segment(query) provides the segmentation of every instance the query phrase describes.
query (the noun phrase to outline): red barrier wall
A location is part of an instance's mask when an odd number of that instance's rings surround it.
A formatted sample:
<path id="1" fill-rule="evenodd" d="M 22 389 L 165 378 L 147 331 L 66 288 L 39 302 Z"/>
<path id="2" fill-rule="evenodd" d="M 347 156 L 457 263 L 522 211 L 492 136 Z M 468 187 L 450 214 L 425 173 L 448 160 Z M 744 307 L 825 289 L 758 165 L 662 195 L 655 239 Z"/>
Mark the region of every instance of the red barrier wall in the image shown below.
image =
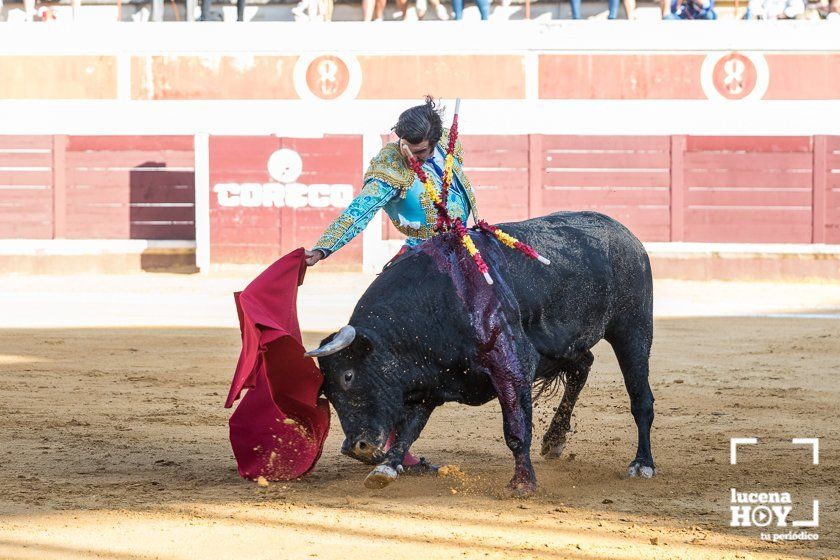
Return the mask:
<path id="1" fill-rule="evenodd" d="M 593 210 L 607 214 L 619 220 L 645 241 L 668 241 L 670 222 L 669 214 L 670 194 L 670 138 L 665 136 L 630 137 L 590 136 L 544 136 L 541 142 L 542 180 L 538 211 L 534 215 L 544 214 L 559 210 Z"/>
<path id="2" fill-rule="evenodd" d="M 512 136 L 464 136 L 465 167 L 477 191 L 480 216 L 494 222 L 513 221 L 561 210 L 587 209 L 603 212 L 623 222 L 644 241 L 840 243 L 840 137 L 557 136 L 516 135 Z M 96 137 L 72 136 L 0 136 L 0 239 L 91 238 L 114 239 L 195 239 L 193 138 L 188 136 Z M 215 136 L 210 138 L 210 227 L 213 262 L 265 263 L 299 246 L 310 246 L 359 190 L 362 173 L 362 136 L 333 136 L 305 139 Z M 359 237 L 330 260 L 335 264 L 357 265 L 361 260 L 361 241 Z M 292 160 L 280 158 L 272 170 L 269 161 L 277 151 L 294 153 Z M 387 222 L 383 225 L 386 240 L 402 237 Z"/>
<path id="3" fill-rule="evenodd" d="M 90 239 L 195 239 L 194 210 L 194 167 L 193 138 L 189 136 L 57 136 L 0 136 L 0 238 L 50 239 L 55 238 Z"/>
<path id="4" fill-rule="evenodd" d="M 840 243 L 840 137 L 831 137 L 819 136 L 815 138 L 816 147 L 815 154 L 815 238 L 815 242 L 834 243 Z"/>
<path id="5" fill-rule="evenodd" d="M 0 238 L 48 239 L 53 237 L 53 136 L 0 136 Z"/>
<path id="6" fill-rule="evenodd" d="M 682 184 L 677 186 L 683 193 L 683 232 L 675 232 L 675 239 L 687 241 L 734 242 L 786 242 L 809 243 L 812 239 L 813 149 L 811 137 L 688 137 L 683 155 Z"/>
<path id="7" fill-rule="evenodd" d="M 56 237 L 79 238 L 135 239 L 195 239 L 195 210 L 193 138 L 188 136 L 156 137 L 70 136 L 66 140 L 64 185 L 56 184 L 57 189 L 64 188 L 66 200 L 63 232 L 56 228 Z"/>

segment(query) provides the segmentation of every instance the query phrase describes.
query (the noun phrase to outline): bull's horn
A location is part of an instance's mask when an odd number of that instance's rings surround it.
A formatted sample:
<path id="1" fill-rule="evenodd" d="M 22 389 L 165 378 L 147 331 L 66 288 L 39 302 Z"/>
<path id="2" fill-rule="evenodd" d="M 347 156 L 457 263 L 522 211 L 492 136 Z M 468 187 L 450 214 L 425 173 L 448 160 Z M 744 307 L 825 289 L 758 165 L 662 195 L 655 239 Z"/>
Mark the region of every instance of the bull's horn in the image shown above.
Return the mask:
<path id="1" fill-rule="evenodd" d="M 304 356 L 313 357 L 318 357 L 330 355 L 350 346 L 356 335 L 354 327 L 350 325 L 346 325 L 339 330 L 331 341 L 316 349 L 306 352 Z"/>

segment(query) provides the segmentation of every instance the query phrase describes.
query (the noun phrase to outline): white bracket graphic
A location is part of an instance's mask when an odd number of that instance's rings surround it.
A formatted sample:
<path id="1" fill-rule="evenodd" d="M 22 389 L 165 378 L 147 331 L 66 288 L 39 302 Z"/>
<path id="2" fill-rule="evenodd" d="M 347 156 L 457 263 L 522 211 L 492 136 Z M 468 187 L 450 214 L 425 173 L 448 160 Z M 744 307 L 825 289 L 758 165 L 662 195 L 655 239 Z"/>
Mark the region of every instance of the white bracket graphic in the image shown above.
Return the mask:
<path id="1" fill-rule="evenodd" d="M 812 445 L 812 465 L 819 465 L 819 438 L 794 438 L 791 440 L 793 445 Z"/>
<path id="2" fill-rule="evenodd" d="M 730 465 L 737 465 L 737 445 L 748 445 L 757 444 L 758 442 L 757 438 L 730 438 Z"/>
<path id="3" fill-rule="evenodd" d="M 812 520 L 796 520 L 792 522 L 793 526 L 800 527 L 819 527 L 819 500 L 813 500 L 812 511 Z"/>

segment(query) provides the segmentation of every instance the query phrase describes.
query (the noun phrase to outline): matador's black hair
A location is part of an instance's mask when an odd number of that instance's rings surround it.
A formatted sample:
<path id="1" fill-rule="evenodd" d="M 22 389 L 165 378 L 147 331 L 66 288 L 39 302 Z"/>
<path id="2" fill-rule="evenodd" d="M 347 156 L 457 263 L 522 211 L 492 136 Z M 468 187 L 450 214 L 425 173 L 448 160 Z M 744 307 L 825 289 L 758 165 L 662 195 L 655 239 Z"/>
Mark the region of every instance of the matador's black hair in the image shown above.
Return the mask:
<path id="1" fill-rule="evenodd" d="M 424 104 L 413 107 L 403 112 L 399 117 L 397 123 L 392 129 L 398 137 L 407 141 L 412 144 L 417 144 L 427 139 L 430 145 L 436 145 L 442 135 L 442 116 L 443 108 L 436 104 L 432 96 L 426 95 Z"/>

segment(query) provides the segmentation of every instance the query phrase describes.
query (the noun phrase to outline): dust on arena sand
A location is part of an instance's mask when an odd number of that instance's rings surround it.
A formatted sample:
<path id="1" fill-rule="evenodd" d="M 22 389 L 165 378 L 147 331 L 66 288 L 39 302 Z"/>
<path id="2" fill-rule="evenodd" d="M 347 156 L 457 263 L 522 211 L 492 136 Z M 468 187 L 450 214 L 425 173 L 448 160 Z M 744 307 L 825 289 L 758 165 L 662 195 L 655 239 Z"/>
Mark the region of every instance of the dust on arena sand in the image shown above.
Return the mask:
<path id="1" fill-rule="evenodd" d="M 573 418 L 574 433 L 562 459 L 549 462 L 538 457 L 539 442 L 559 398 L 539 403 L 535 411 L 535 466 L 541 487 L 535 499 L 509 500 L 501 492 L 514 466 L 502 437 L 501 413 L 495 403 L 476 408 L 449 404 L 435 413 L 414 450 L 434 462 L 454 466 L 442 477 L 403 477 L 383 491 L 367 491 L 361 483 L 369 468 L 340 455 L 341 432 L 336 417 L 321 462 L 305 480 L 263 486 L 238 478 L 227 438 L 228 411 L 221 407 L 240 346 L 236 328 L 9 328 L 0 330 L 0 558 L 358 558 L 362 557 L 439 558 L 825 558 L 838 556 L 838 401 L 840 397 L 840 345 L 837 320 L 790 318 L 659 318 L 652 358 L 652 385 L 657 401 L 652 445 L 660 474 L 653 480 L 622 479 L 635 448 L 635 430 L 621 376 L 607 344 L 596 347 L 596 361 Z M 821 499 L 819 542 L 766 543 L 759 540 L 760 528 L 729 528 L 729 488 L 791 492 L 795 504 Z M 759 437 L 763 444 L 744 451 L 738 465 L 729 465 L 729 437 Z M 788 445 L 791 437 L 821 437 L 821 464 L 812 467 L 808 450 Z M 324 333 L 307 332 L 305 343 L 314 345 Z M 793 509 L 807 519 L 807 506 Z"/>

